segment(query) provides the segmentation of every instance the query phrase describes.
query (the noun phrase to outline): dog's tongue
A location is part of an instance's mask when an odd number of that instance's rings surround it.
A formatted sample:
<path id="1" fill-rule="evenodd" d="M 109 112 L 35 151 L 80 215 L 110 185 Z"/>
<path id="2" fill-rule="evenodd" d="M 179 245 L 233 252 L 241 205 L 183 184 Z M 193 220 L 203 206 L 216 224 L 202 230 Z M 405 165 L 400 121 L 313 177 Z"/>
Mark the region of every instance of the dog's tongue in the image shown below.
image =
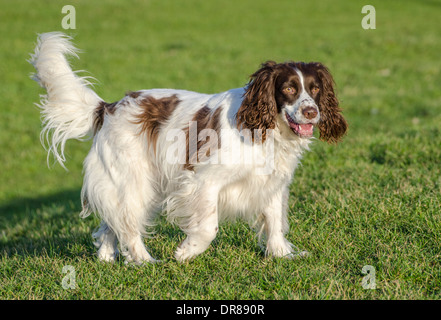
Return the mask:
<path id="1" fill-rule="evenodd" d="M 313 133 L 313 125 L 311 124 L 298 124 L 290 122 L 290 127 L 296 131 L 298 133 L 303 136 L 311 136 Z"/>
<path id="2" fill-rule="evenodd" d="M 308 136 L 313 134 L 313 125 L 311 124 L 299 124 L 298 130 L 301 135 L 303 135 Z"/>

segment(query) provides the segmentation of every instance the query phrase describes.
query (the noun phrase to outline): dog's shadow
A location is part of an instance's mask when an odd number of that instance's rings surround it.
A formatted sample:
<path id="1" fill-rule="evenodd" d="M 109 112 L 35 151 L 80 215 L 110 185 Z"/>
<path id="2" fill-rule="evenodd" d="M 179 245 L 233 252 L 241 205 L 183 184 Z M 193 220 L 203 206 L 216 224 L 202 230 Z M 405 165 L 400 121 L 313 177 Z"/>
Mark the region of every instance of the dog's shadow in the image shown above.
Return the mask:
<path id="1" fill-rule="evenodd" d="M 81 211 L 79 197 L 80 191 L 75 189 L 62 191 L 48 196 L 38 197 L 16 198 L 0 205 L 0 255 L 9 257 L 15 255 L 24 256 L 63 255 L 73 258 L 76 254 L 91 255 L 91 246 L 84 241 L 89 236 L 86 232 L 88 225 L 77 215 Z"/>
<path id="2" fill-rule="evenodd" d="M 43 197 L 33 198 L 17 198 L 0 205 L 0 256 L 10 257 L 16 255 L 21 257 L 38 256 L 60 257 L 68 259 L 96 259 L 96 251 L 91 234 L 99 225 L 100 219 L 93 215 L 85 219 L 80 218 L 79 214 L 81 210 L 80 189 L 72 189 L 63 191 Z M 176 248 L 184 239 L 185 235 L 178 227 L 167 222 L 164 216 L 158 215 L 157 226 L 152 229 L 153 233 L 144 240 L 150 252 L 154 257 L 167 260 L 173 259 L 173 253 Z M 231 234 L 242 237 L 245 233 L 250 235 L 251 230 L 246 231 L 247 227 L 228 224 L 221 227 L 218 236 L 213 242 L 213 246 L 240 247 L 244 245 L 242 241 L 225 234 Z M 256 246 L 255 251 L 261 251 Z"/>

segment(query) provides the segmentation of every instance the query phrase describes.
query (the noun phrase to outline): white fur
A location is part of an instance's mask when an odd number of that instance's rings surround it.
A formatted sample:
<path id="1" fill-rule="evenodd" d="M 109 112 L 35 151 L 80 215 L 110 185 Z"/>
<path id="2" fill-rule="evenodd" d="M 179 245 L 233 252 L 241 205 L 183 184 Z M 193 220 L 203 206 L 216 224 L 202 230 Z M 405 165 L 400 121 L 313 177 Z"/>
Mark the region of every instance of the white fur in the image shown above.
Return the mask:
<path id="1" fill-rule="evenodd" d="M 177 224 L 188 236 L 178 247 L 175 256 L 179 261 L 190 259 L 206 250 L 217 234 L 219 221 L 239 217 L 249 222 L 266 242 L 266 254 L 278 257 L 294 257 L 303 254 L 284 238 L 288 231 L 287 206 L 290 184 L 303 152 L 308 149 L 311 139 L 299 138 L 289 129 L 284 116 L 278 114 L 278 125 L 263 144 L 258 145 L 246 142 L 246 138 L 236 129 L 235 115 L 241 104 L 244 87 L 212 95 L 172 89 L 160 89 L 146 90 L 137 98 L 127 96 L 120 101 L 113 114 L 106 114 L 102 127 L 93 138 L 93 145 L 84 162 L 84 182 L 82 192 L 84 209 L 81 215 L 85 217 L 95 211 L 103 221 L 100 228 L 94 235 L 100 260 L 113 261 L 117 253 L 117 241 L 128 262 L 140 263 L 157 261 L 146 251 L 143 240 L 147 227 L 153 226 L 157 214 L 164 210 L 168 220 Z M 42 133 L 50 142 L 49 150 L 63 166 L 65 159 L 63 151 L 67 139 L 79 139 L 91 134 L 95 109 L 101 100 L 88 86 L 87 81 L 73 73 L 65 58 L 66 54 L 75 55 L 76 50 L 65 35 L 58 33 L 41 34 L 31 61 L 37 71 L 35 78 L 47 91 L 47 96 L 43 96 L 41 102 L 44 128 Z M 196 112 L 204 106 L 208 106 L 213 111 L 221 107 L 221 149 L 211 155 L 212 162 L 194 163 L 194 170 L 184 170 L 181 163 L 170 161 L 170 148 L 179 147 L 173 139 L 173 133 L 186 128 Z M 142 111 L 138 101 L 148 96 L 158 99 L 176 94 L 180 102 L 168 121 L 160 130 L 156 153 L 151 148 L 145 135 L 140 135 L 140 125 L 133 122 Z M 251 153 L 255 162 L 244 161 Z"/>
<path id="2" fill-rule="evenodd" d="M 80 139 L 88 135 L 92 125 L 92 113 L 101 99 L 95 92 L 88 87 L 89 83 L 86 77 L 79 77 L 72 71 L 65 57 L 70 55 L 76 57 L 77 50 L 70 42 L 70 37 L 58 32 L 40 34 L 36 48 L 29 61 L 35 68 L 37 73 L 32 77 L 47 91 L 47 95 L 42 95 L 40 105 L 44 127 L 41 133 L 41 138 L 43 145 L 45 140 L 49 143 L 49 151 L 48 155 L 52 152 L 59 163 L 64 167 L 65 158 L 64 153 L 65 142 L 69 139 Z M 49 137 L 51 131 L 53 137 Z"/>

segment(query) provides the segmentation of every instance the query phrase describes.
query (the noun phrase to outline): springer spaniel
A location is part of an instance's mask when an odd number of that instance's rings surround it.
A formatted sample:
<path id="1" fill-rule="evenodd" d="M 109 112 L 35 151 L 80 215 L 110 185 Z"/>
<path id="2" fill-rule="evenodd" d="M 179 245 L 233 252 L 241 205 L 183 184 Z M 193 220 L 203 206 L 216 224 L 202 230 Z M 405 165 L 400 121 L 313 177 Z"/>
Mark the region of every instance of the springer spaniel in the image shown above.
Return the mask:
<path id="1" fill-rule="evenodd" d="M 164 212 L 169 221 L 177 224 L 187 237 L 177 248 L 175 256 L 178 261 L 188 260 L 204 252 L 217 235 L 219 221 L 240 216 L 249 223 L 266 243 L 266 255 L 291 258 L 305 255 L 307 251 L 300 251 L 284 237 L 288 231 L 287 204 L 290 184 L 303 153 L 312 141 L 314 127 L 318 128 L 321 140 L 337 143 L 347 130 L 347 124 L 342 115 L 335 95 L 333 78 L 326 67 L 320 63 L 288 62 L 284 63 L 266 62 L 252 75 L 249 83 L 244 87 L 216 94 L 206 94 L 174 89 L 155 89 L 130 92 L 118 102 L 106 103 L 91 89 L 88 80 L 72 71 L 66 59 L 67 54 L 77 56 L 69 37 L 59 32 L 40 34 L 35 52 L 29 61 L 37 71 L 33 78 L 47 91 L 47 95 L 42 95 L 40 105 L 44 127 L 41 134 L 42 144 L 46 140 L 49 146 L 48 156 L 52 153 L 64 168 L 64 149 L 67 139 L 80 139 L 88 135 L 93 136 L 93 145 L 84 162 L 84 182 L 81 194 L 83 207 L 82 218 L 95 211 L 102 220 L 101 225 L 94 234 L 99 260 L 114 261 L 119 248 L 129 262 L 137 264 L 156 261 L 147 251 L 143 241 L 147 228 L 153 226 L 158 213 Z"/>

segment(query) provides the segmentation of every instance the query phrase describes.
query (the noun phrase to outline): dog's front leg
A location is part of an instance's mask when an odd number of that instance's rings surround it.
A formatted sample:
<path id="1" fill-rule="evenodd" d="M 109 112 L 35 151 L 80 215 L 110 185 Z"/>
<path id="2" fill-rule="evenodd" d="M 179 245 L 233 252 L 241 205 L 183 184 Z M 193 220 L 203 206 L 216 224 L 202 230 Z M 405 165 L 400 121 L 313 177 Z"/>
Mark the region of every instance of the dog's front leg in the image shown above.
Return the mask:
<path id="1" fill-rule="evenodd" d="M 269 204 L 263 213 L 264 217 L 264 231 L 267 241 L 265 254 L 269 256 L 291 258 L 307 256 L 308 252 L 299 250 L 285 238 L 285 234 L 289 231 L 289 226 L 287 216 L 287 203 L 289 195 L 288 187 L 275 194 L 272 198 Z"/>

